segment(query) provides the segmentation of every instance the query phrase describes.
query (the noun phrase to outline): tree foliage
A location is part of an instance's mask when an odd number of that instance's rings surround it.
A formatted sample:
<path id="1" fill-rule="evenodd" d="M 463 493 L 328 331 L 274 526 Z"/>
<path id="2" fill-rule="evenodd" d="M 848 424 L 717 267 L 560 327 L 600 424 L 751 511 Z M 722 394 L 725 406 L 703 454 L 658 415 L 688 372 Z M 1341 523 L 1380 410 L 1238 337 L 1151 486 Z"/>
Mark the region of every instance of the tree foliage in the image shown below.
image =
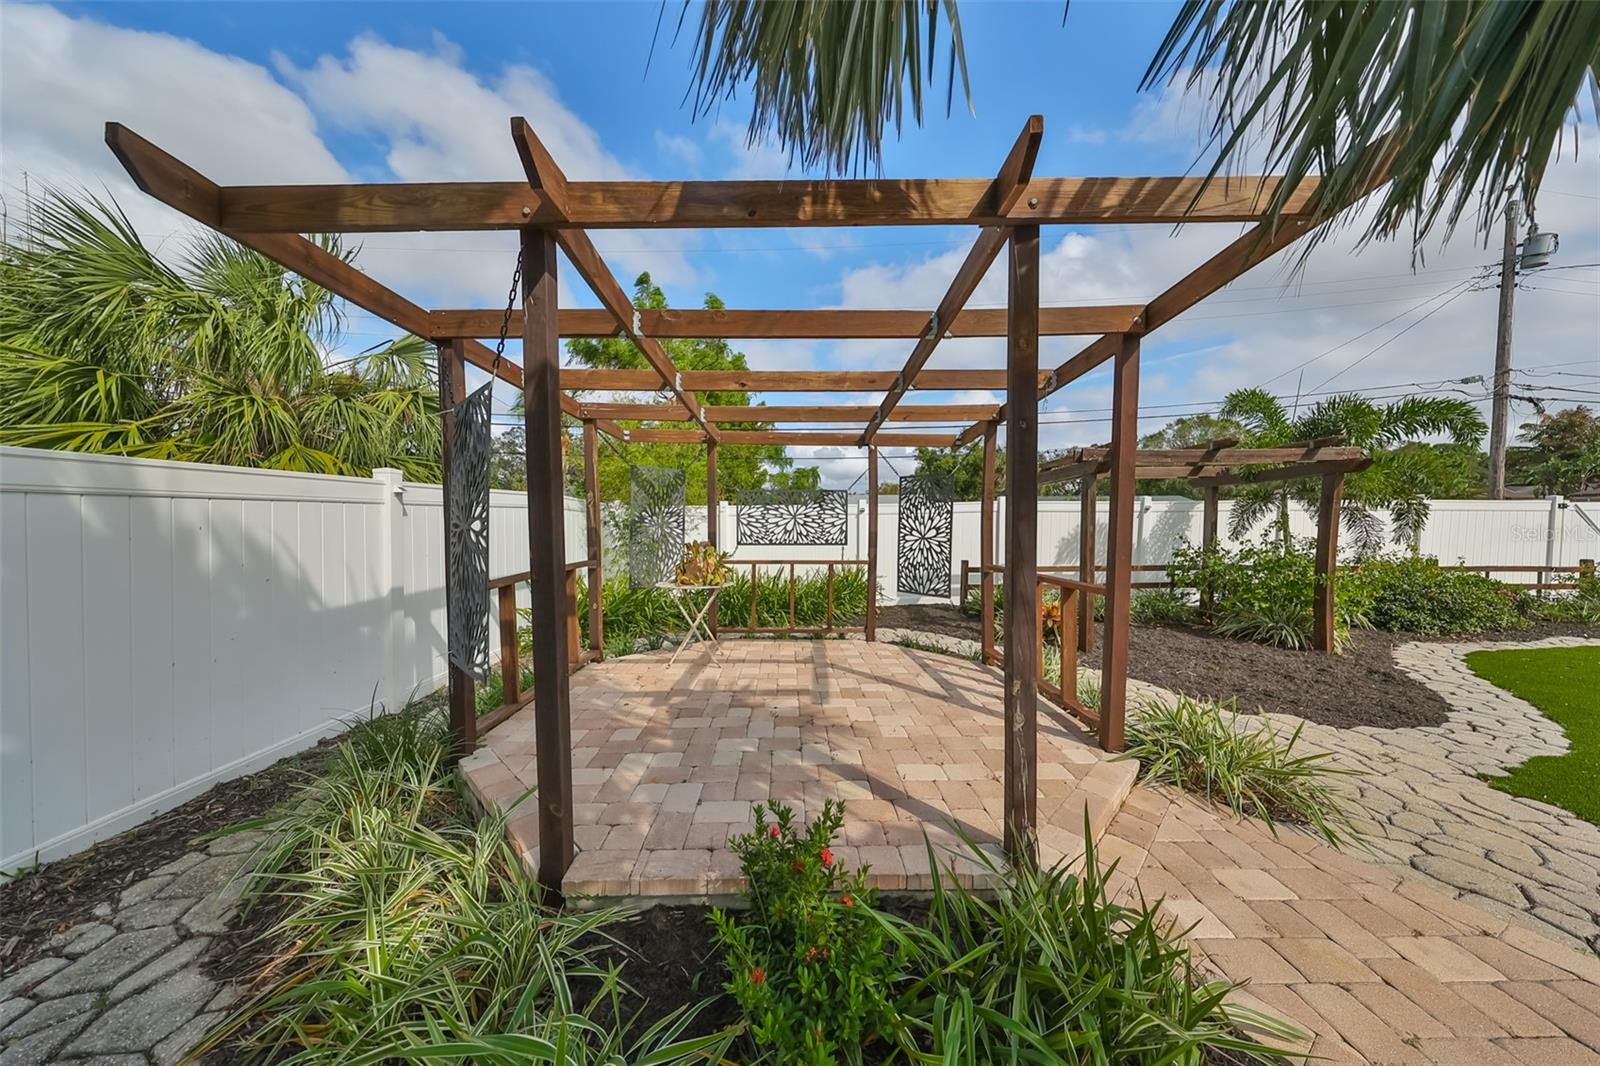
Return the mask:
<path id="1" fill-rule="evenodd" d="M 342 311 L 330 292 L 215 233 L 193 237 L 167 259 L 148 249 L 116 203 L 50 190 L 32 204 L 19 230 L 6 235 L 0 260 L 0 444 L 363 476 L 378 466 L 396 467 L 410 479 L 438 481 L 440 436 L 431 347 L 413 336 L 387 342 L 347 359 L 333 356 L 341 341 Z M 349 260 L 335 240 L 323 247 Z"/>
<path id="2" fill-rule="evenodd" d="M 629 443 L 607 441 L 599 450 L 598 475 L 602 500 L 627 500 L 629 491 L 629 465 L 644 465 L 684 469 L 688 503 L 706 502 L 707 452 L 705 444 Z M 793 465 L 782 446 L 735 445 L 718 447 L 718 494 L 728 500 L 741 490 L 760 488 L 767 484 L 769 471 L 786 471 Z M 748 369 L 746 358 L 725 340 L 665 339 L 660 342 L 678 370 L 723 371 Z M 591 369 L 649 369 L 642 352 L 628 338 L 578 338 L 568 341 L 568 350 L 575 362 Z M 635 280 L 634 305 L 642 309 L 665 309 L 668 305 L 662 289 L 644 272 Z M 706 391 L 695 394 L 703 404 L 744 406 L 750 402 L 747 391 Z M 694 424 L 664 420 L 622 420 L 623 427 L 693 428 Z M 771 422 L 724 423 L 724 429 L 770 430 Z M 716 310 L 726 305 L 714 294 L 707 294 L 703 307 Z"/>
<path id="3" fill-rule="evenodd" d="M 1469 401 L 1452 397 L 1412 396 L 1382 406 L 1356 394 L 1327 397 L 1299 412 L 1287 411 L 1276 397 L 1257 387 L 1229 393 L 1219 413 L 1243 427 L 1243 447 L 1272 447 L 1339 434 L 1349 444 L 1366 449 L 1373 459 L 1371 467 L 1345 476 L 1341 522 L 1358 552 L 1372 553 L 1382 546 L 1382 528 L 1373 510 L 1384 507 L 1390 511 L 1392 540 L 1402 544 L 1413 544 L 1426 521 L 1431 498 L 1449 494 L 1476 458 L 1478 445 L 1486 431 L 1482 417 Z M 1230 524 L 1236 538 L 1274 514 L 1287 543 L 1289 503 L 1294 499 L 1315 514 L 1321 501 L 1318 478 L 1244 486 L 1234 500 Z M 1427 438 L 1442 437 L 1456 448 L 1449 450 L 1418 447 Z M 1440 467 L 1453 458 L 1455 465 L 1444 473 Z"/>
<path id="4" fill-rule="evenodd" d="M 1600 486 L 1600 420 L 1588 405 L 1580 405 L 1552 414 L 1541 412 L 1535 420 L 1521 425 L 1521 438 L 1529 447 L 1529 452 L 1517 457 L 1518 478 L 1534 485 L 1540 493 L 1569 495 L 1586 492 Z"/>

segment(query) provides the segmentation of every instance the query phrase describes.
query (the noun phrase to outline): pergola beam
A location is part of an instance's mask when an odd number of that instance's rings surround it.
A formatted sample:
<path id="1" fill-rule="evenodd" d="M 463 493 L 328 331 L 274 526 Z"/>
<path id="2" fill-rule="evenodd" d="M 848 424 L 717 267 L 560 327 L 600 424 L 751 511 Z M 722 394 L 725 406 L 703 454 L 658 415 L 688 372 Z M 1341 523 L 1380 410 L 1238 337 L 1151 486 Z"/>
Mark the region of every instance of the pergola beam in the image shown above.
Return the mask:
<path id="1" fill-rule="evenodd" d="M 685 370 L 679 374 L 683 387 L 690 391 L 803 392 L 882 392 L 892 386 L 897 375 L 895 371 L 793 371 L 759 370 L 697 371 Z M 657 391 L 661 388 L 659 378 L 653 371 L 574 368 L 562 369 L 561 382 L 564 390 L 640 392 Z M 1005 389 L 1005 372 L 1001 370 L 924 370 L 913 387 L 918 391 L 1000 390 Z"/>
<path id="2" fill-rule="evenodd" d="M 206 177 L 117 122 L 107 122 L 104 140 L 142 192 L 274 261 L 396 327 L 421 338 L 436 342 L 455 338 L 433 332 L 429 313 L 342 259 L 296 233 L 259 233 L 234 231 L 223 224 L 216 206 L 220 188 Z M 503 358 L 496 368 L 493 351 L 476 340 L 467 340 L 459 349 L 464 360 L 521 390 L 522 370 L 515 362 Z M 576 416 L 579 408 L 572 398 L 562 395 L 562 412 Z M 620 432 L 620 427 L 607 426 L 608 432 Z"/>
<path id="3" fill-rule="evenodd" d="M 658 341 L 644 332 L 635 317 L 635 308 L 586 233 L 580 229 L 552 229 L 553 235 L 574 268 L 586 282 L 612 316 L 619 331 L 636 345 L 652 368 L 660 375 L 661 385 L 673 394 L 714 441 L 718 433 L 700 413 L 698 401 L 682 387 L 671 359 Z M 565 215 L 568 185 L 565 176 L 525 119 L 519 116 L 511 119 L 512 136 L 527 175 L 530 188 L 540 193 L 551 211 Z"/>
<path id="4" fill-rule="evenodd" d="M 878 409 L 870 405 L 707 405 L 702 409 L 707 420 L 716 423 L 768 422 L 773 423 L 864 423 Z M 603 403 L 580 403 L 581 417 L 665 421 L 690 421 L 689 416 L 679 405 L 668 403 Z M 918 404 L 898 408 L 891 423 L 961 422 L 974 418 L 992 417 L 998 408 L 993 404 Z"/>
<path id="5" fill-rule="evenodd" d="M 1018 199 L 1004 216 L 996 212 L 995 179 L 873 179 L 718 181 L 615 181 L 565 182 L 564 210 L 523 182 L 463 182 L 221 186 L 213 208 L 217 226 L 241 232 L 268 233 L 516 230 L 528 225 L 590 229 L 822 227 L 846 226 L 1178 224 L 1188 222 L 1248 223 L 1262 219 L 1283 178 L 1248 176 L 1208 183 L 1201 177 L 1038 177 L 1027 183 L 1027 199 Z M 1289 215 L 1306 210 L 1319 184 L 1309 177 L 1296 186 L 1283 209 Z"/>
<path id="6" fill-rule="evenodd" d="M 878 428 L 888 421 L 896 406 L 913 386 L 917 377 L 945 335 L 944 324 L 955 320 L 1009 238 L 1010 229 L 996 226 L 983 229 L 927 324 L 926 329 L 909 355 L 902 371 L 887 393 L 863 435 L 861 443 L 870 443 Z M 1033 114 L 1026 122 L 995 179 L 993 192 L 998 216 L 1006 216 L 1020 198 L 1030 182 L 1043 131 L 1043 116 Z"/>
<path id="7" fill-rule="evenodd" d="M 860 447 L 861 431 L 852 429 L 843 431 L 755 430 L 722 430 L 718 441 L 724 445 L 809 446 Z M 623 440 L 632 443 L 699 443 L 708 439 L 703 431 L 696 429 L 640 428 L 624 430 Z M 878 434 L 873 440 L 881 446 L 948 448 L 954 440 L 954 434 L 940 434 L 888 432 Z"/>
<path id="8" fill-rule="evenodd" d="M 779 339 L 837 340 L 842 339 L 915 339 L 927 331 L 930 316 L 922 311 L 899 309 L 663 309 L 639 309 L 641 331 L 656 338 Z M 1134 319 L 1145 312 L 1142 304 L 1041 308 L 1040 335 L 1085 335 L 1134 330 Z M 496 337 L 504 317 L 503 309 L 438 309 L 428 313 L 432 337 Z M 619 332 L 614 316 L 605 309 L 569 308 L 560 311 L 559 327 L 562 337 L 613 337 Z M 1005 309 L 996 308 L 966 308 L 945 327 L 946 337 L 1005 337 Z M 521 310 L 512 311 L 511 332 L 521 330 Z"/>
<path id="9" fill-rule="evenodd" d="M 1396 148 L 1392 139 L 1382 138 L 1366 146 L 1363 153 L 1370 162 L 1359 190 L 1349 202 L 1329 204 L 1319 194 L 1321 186 L 1296 188 L 1294 210 L 1282 213 L 1273 227 L 1268 219 L 1259 220 L 1251 229 L 1147 304 L 1144 314 L 1137 324 L 1139 331 L 1147 335 L 1233 281 L 1384 184 L 1388 179 Z M 1057 367 L 1041 388 L 1041 400 L 1116 356 L 1123 348 L 1122 336 L 1110 330 Z"/>

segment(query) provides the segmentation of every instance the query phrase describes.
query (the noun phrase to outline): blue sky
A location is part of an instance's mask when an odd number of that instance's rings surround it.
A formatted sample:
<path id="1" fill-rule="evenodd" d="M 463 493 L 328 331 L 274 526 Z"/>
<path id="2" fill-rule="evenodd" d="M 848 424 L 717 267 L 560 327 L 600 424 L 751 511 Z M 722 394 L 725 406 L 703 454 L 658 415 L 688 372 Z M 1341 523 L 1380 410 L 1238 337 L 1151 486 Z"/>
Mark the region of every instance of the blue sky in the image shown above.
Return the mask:
<path id="1" fill-rule="evenodd" d="M 746 104 L 739 98 L 696 120 L 687 106 L 689 34 L 673 43 L 677 3 L 525 4 L 7 4 L 3 9 L 3 179 L 105 186 L 156 241 L 185 224 L 132 189 L 100 142 L 100 123 L 118 118 L 222 182 L 514 179 L 521 175 L 505 124 L 511 113 L 529 117 L 573 178 L 780 177 L 791 174 L 780 151 L 745 145 Z M 1275 262 L 1255 271 L 1145 342 L 1144 429 L 1215 404 L 1232 387 L 1263 383 L 1291 394 L 1358 387 L 1381 397 L 1425 390 L 1477 395 L 1478 387 L 1448 381 L 1490 370 L 1495 292 L 1474 278 L 1492 256 L 1465 230 L 1414 270 L 1409 246 L 1384 245 L 1355 253 L 1353 237 L 1330 240 L 1293 284 Z M 886 147 L 883 171 L 892 176 L 991 176 L 1030 112 L 1046 116 L 1038 175 L 1174 174 L 1195 162 L 1203 107 L 1175 92 L 1137 93 L 1138 82 L 1175 5 L 1075 2 L 1064 27 L 1060 4 L 967 3 L 961 10 L 976 114 L 959 97 L 945 116 L 942 48 L 925 118 Z M 649 268 L 675 306 L 693 306 L 713 290 L 732 307 L 933 307 L 973 236 L 963 229 L 611 232 L 596 238 L 622 282 Z M 1600 136 L 1585 128 L 1578 159 L 1555 168 L 1539 207 L 1539 223 L 1562 233 L 1561 272 L 1530 280 L 1519 298 L 1517 365 L 1551 397 L 1583 398 L 1600 369 L 1600 271 L 1579 265 L 1600 262 Z M 1048 229 L 1044 236 L 1043 300 L 1047 303 L 1127 302 L 1152 297 L 1234 236 L 1236 227 Z M 423 306 L 501 305 L 515 247 L 508 234 L 380 234 L 363 241 L 362 266 Z M 907 343 L 741 343 L 755 367 L 899 367 Z M 1045 420 L 1047 446 L 1104 440 L 1107 380 L 1096 373 L 1057 395 Z M 943 343 L 932 366 L 1002 366 L 999 342 Z M 994 272 L 972 300 L 976 306 L 1003 303 L 1003 279 Z M 1077 349 L 1073 338 L 1046 339 L 1042 359 L 1054 365 Z M 593 297 L 570 275 L 563 278 L 564 304 L 593 306 Z M 357 314 L 352 341 L 373 342 L 387 327 Z"/>

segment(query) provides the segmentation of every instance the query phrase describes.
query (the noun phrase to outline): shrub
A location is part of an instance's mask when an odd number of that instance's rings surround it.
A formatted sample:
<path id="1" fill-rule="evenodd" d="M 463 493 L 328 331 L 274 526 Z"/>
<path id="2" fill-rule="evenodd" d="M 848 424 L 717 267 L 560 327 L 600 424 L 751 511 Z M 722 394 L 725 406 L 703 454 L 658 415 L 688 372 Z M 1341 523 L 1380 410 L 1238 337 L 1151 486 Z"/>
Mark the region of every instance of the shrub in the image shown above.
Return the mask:
<path id="1" fill-rule="evenodd" d="M 810 827 L 796 827 L 792 810 L 781 804 L 771 805 L 772 822 L 766 822 L 767 806 L 755 804 L 756 828 L 730 842 L 749 885 L 744 893 L 749 911 L 737 917 L 717 908 L 711 915 L 731 976 L 726 988 L 738 1002 L 757 1048 L 772 1050 L 779 1064 L 861 1062 L 863 1045 L 890 1026 L 890 960 L 884 949 L 884 928 L 872 915 L 873 898 L 861 871 L 848 875 L 829 847 L 843 820 L 843 806 L 830 799 Z"/>
<path id="2" fill-rule="evenodd" d="M 1151 625 L 1193 621 L 1196 616 L 1196 609 L 1183 594 L 1175 590 L 1137 590 L 1132 595 L 1129 604 L 1130 618 L 1134 623 Z"/>
<path id="3" fill-rule="evenodd" d="M 1578 588 L 1573 594 L 1566 596 L 1555 596 L 1549 599 L 1531 601 L 1529 612 L 1530 616 L 1539 620 L 1555 622 L 1566 622 L 1590 625 L 1600 625 L 1600 577 L 1579 577 L 1577 582 Z"/>
<path id="4" fill-rule="evenodd" d="M 975 617 L 981 615 L 982 600 L 981 588 L 972 588 L 967 593 L 962 605 L 963 613 Z M 997 622 L 1003 618 L 1004 602 L 1004 593 L 1002 581 L 996 580 L 994 584 L 994 611 Z"/>
<path id="5" fill-rule="evenodd" d="M 475 701 L 477 713 L 480 717 L 493 711 L 504 702 L 503 680 L 499 669 L 496 665 L 490 671 L 485 681 L 475 686 Z M 520 677 L 519 688 L 524 694 L 532 689 L 533 671 L 524 660 L 520 667 Z"/>
<path id="6" fill-rule="evenodd" d="M 1302 728 L 1283 738 L 1263 717 L 1243 723 L 1234 704 L 1222 705 L 1181 695 L 1171 701 L 1149 700 L 1128 716 L 1126 724 L 1126 757 L 1139 759 L 1141 779 L 1154 783 L 1175 785 L 1229 809 L 1237 815 L 1263 818 L 1270 826 L 1279 821 L 1306 826 L 1337 847 L 1355 838 L 1345 798 L 1332 784 L 1336 779 L 1356 772 L 1334 766 L 1328 753 L 1295 754 Z"/>
<path id="7" fill-rule="evenodd" d="M 1286 1043 L 1303 1035 L 1278 1021 L 1224 1002 L 1237 985 L 1203 979 L 1174 929 L 1151 905 L 1123 906 L 1110 900 L 1106 883 L 1114 868 L 1101 869 L 1091 842 L 1080 875 L 1060 866 L 1042 871 L 1024 864 L 1005 873 L 988 853 L 968 845 L 973 857 L 1001 886 L 990 899 L 949 880 L 929 849 L 935 884 L 926 924 L 918 925 L 883 918 L 895 943 L 904 989 L 896 1005 L 903 1025 L 897 1037 L 908 1061 L 960 1063 L 1198 1063 L 1209 1060 L 1204 1049 L 1233 1050 L 1254 1057 L 1271 1053 L 1233 1035 L 1244 1024 Z"/>
<path id="8" fill-rule="evenodd" d="M 1351 582 L 1366 585 L 1372 600 L 1369 619 L 1375 628 L 1427 634 L 1468 633 L 1519 628 L 1524 625 L 1528 597 L 1519 591 L 1475 572 L 1443 569 L 1434 557 L 1405 557 L 1364 559 L 1350 574 Z"/>
<path id="9" fill-rule="evenodd" d="M 670 634 L 683 632 L 685 622 L 669 591 L 655 588 L 631 588 L 625 576 L 606 580 L 603 591 L 604 626 L 607 654 L 613 657 L 629 653 L 639 641 L 661 645 Z M 826 622 L 828 596 L 826 571 L 798 571 L 794 597 L 795 625 L 803 627 L 820 627 Z M 767 568 L 759 575 L 757 585 L 757 617 L 759 626 L 788 626 L 789 619 L 788 571 Z M 867 589 L 865 571 L 862 567 L 836 567 L 834 576 L 833 617 L 835 625 L 845 625 L 865 612 Z M 740 570 L 736 562 L 729 565 L 731 575 L 719 593 L 719 617 L 730 625 L 748 625 L 750 616 L 750 577 L 748 568 Z M 580 628 L 588 639 L 588 603 L 581 579 L 578 600 Z M 698 598 L 691 609 L 698 610 Z"/>
<path id="10" fill-rule="evenodd" d="M 1300 650 L 1311 649 L 1313 641 L 1313 620 L 1311 612 L 1297 603 L 1275 602 L 1256 608 L 1230 602 L 1220 608 L 1213 623 L 1214 632 L 1224 636 L 1278 647 Z M 1347 639 L 1347 632 L 1335 634 L 1337 646 L 1342 647 Z"/>
<path id="11" fill-rule="evenodd" d="M 1222 547 L 1198 548 L 1185 544 L 1176 549 L 1168 571 L 1176 586 L 1212 592 L 1217 630 L 1227 635 L 1295 648 L 1309 648 L 1313 631 L 1313 606 L 1317 580 L 1310 541 L 1302 541 L 1286 548 L 1275 535 L 1265 535 L 1260 543 L 1231 550 Z M 1347 642 L 1350 629 L 1367 626 L 1372 593 L 1365 582 L 1345 580 L 1345 571 L 1335 583 L 1335 642 L 1339 647 Z"/>
<path id="12" fill-rule="evenodd" d="M 362 725 L 340 746 L 331 768 L 277 814 L 237 827 L 269 831 L 246 886 L 245 905 L 274 907 L 265 938 L 279 954 L 253 985 L 247 999 L 205 1037 L 196 1055 L 231 1040 L 245 1059 L 326 1063 L 449 1058 L 456 1061 L 569 1063 L 698 1062 L 720 1055 L 732 1038 L 726 1031 L 691 1039 L 682 1036 L 698 1012 L 677 1012 L 633 1039 L 618 971 L 603 961 L 606 927 L 619 917 L 617 911 L 565 912 L 546 908 L 507 841 L 503 815 L 473 821 L 451 785 L 448 734 L 439 713 L 412 709 Z"/>

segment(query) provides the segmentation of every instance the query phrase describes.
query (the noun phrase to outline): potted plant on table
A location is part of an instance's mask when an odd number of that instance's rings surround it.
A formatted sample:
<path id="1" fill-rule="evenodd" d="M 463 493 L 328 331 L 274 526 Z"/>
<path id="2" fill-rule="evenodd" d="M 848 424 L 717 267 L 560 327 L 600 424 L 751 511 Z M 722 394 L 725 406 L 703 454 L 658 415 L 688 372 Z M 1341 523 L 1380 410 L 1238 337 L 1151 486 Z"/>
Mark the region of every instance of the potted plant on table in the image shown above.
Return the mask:
<path id="1" fill-rule="evenodd" d="M 697 541 L 686 544 L 683 557 L 677 568 L 675 578 L 678 585 L 691 587 L 720 586 L 727 584 L 729 573 L 725 554 L 718 551 L 715 546 L 705 541 Z"/>

